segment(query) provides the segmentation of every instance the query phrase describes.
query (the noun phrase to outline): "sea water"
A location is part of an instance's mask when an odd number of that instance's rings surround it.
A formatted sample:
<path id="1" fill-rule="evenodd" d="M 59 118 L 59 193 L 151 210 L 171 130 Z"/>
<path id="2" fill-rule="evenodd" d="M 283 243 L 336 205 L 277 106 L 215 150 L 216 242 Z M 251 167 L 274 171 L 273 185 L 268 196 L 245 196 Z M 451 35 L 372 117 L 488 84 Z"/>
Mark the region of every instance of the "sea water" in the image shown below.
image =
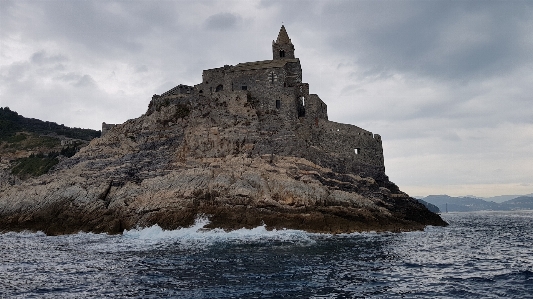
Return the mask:
<path id="1" fill-rule="evenodd" d="M 267 231 L 264 226 L 227 232 L 220 230 L 204 230 L 207 218 L 199 218 L 194 226 L 166 232 L 157 226 L 126 231 L 121 235 L 83 233 L 61 236 L 47 236 L 42 233 L 0 233 L 0 298 L 533 298 L 533 211 L 449 213 L 441 216 L 451 225 L 447 227 L 428 227 L 423 231 L 404 233 L 360 233 L 339 235 L 313 234 L 295 230 Z"/>

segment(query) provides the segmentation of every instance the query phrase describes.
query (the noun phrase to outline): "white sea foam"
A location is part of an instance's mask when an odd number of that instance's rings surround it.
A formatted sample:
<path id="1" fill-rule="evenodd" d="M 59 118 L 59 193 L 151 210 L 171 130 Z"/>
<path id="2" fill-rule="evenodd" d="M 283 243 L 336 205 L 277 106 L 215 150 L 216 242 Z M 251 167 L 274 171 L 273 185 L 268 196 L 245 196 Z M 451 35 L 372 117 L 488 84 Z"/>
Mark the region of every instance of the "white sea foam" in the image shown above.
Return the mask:
<path id="1" fill-rule="evenodd" d="M 242 228 L 235 230 L 227 231 L 223 229 L 206 229 L 205 226 L 209 223 L 209 219 L 205 216 L 199 216 L 191 227 L 181 228 L 174 230 L 163 230 L 160 226 L 156 225 L 144 228 L 125 230 L 123 234 L 124 238 L 130 240 L 138 240 L 147 243 L 156 243 L 172 241 L 191 244 L 196 243 L 233 242 L 250 242 L 277 241 L 303 244 L 313 244 L 315 241 L 310 237 L 313 235 L 304 231 L 287 229 L 277 230 L 267 230 L 266 225 L 261 225 L 251 229 Z"/>

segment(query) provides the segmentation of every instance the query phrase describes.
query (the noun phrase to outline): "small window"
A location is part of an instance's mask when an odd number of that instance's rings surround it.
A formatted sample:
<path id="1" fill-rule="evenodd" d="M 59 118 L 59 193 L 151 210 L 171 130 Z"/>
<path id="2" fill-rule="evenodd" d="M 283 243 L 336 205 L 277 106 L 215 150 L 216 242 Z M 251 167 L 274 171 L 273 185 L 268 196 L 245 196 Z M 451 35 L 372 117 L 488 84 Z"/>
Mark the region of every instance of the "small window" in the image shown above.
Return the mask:
<path id="1" fill-rule="evenodd" d="M 241 88 L 243 90 L 247 90 L 247 86 L 246 85 L 242 85 Z"/>
<path id="2" fill-rule="evenodd" d="M 359 155 L 360 153 L 360 148 L 355 148 L 354 151 L 356 155 Z"/>
<path id="3" fill-rule="evenodd" d="M 276 109 L 280 109 L 281 103 L 281 101 L 280 100 L 276 100 Z"/>
<path id="4" fill-rule="evenodd" d="M 301 97 L 301 100 L 302 106 L 305 106 L 305 97 Z"/>
<path id="5" fill-rule="evenodd" d="M 285 51 L 284 50 L 280 50 L 279 53 L 280 58 L 285 57 Z"/>
<path id="6" fill-rule="evenodd" d="M 223 85 L 218 85 L 216 88 L 215 92 L 216 90 L 216 92 L 223 91 Z"/>
<path id="7" fill-rule="evenodd" d="M 202 94 L 203 92 L 203 90 L 200 90 L 199 93 Z"/>

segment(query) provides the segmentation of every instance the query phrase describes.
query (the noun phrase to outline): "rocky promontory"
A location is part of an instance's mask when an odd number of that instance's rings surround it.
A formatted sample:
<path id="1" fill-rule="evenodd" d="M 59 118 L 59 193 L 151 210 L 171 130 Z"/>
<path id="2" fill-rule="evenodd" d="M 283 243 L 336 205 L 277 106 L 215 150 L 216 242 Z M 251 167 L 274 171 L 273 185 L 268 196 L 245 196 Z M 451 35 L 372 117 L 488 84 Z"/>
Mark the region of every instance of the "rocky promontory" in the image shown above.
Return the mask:
<path id="1" fill-rule="evenodd" d="M 428 225 L 447 225 L 441 218 L 398 189 L 380 169 L 371 165 L 342 163 L 328 155 L 327 150 L 312 145 L 318 133 L 310 132 L 310 127 L 321 127 L 317 120 L 301 118 L 291 123 L 275 120 L 275 111 L 263 114 L 246 91 L 221 91 L 208 97 L 201 94 L 170 97 L 154 97 L 146 113 L 140 117 L 115 126 L 100 138 L 94 139 L 71 158 L 63 159 L 48 173 L 38 177 L 0 185 L 0 231 L 40 230 L 48 234 L 76 233 L 80 231 L 120 233 L 127 229 L 157 224 L 166 229 L 189 226 L 198 215 L 206 215 L 210 220 L 209 228 L 237 229 L 265 224 L 268 229 L 300 229 L 312 232 L 345 233 L 360 231 L 401 231 L 422 229 Z"/>
<path id="2" fill-rule="evenodd" d="M 229 65 L 203 71 L 201 83 L 194 86 L 179 85 L 160 95 L 154 95 L 145 114 L 119 125 L 102 123 L 102 137 L 94 139 L 72 157 L 53 161 L 58 163 L 46 174 L 40 175 L 48 166 L 28 173 L 40 176 L 22 180 L 13 179 L 0 185 L 0 230 L 41 230 L 48 234 L 59 234 L 83 231 L 117 233 L 136 227 L 158 225 L 166 229 L 188 226 L 200 215 L 208 216 L 211 228 L 235 229 L 263 225 L 271 229 L 293 228 L 312 232 L 343 233 L 362 231 L 400 231 L 421 229 L 428 225 L 447 225 L 440 217 L 403 192 L 386 176 L 381 136 L 353 125 L 338 123 L 328 120 L 327 105 L 315 94 L 310 94 L 308 83 L 302 82 L 302 68 L 286 29 L 282 26 L 276 40 L 272 42 L 273 59 Z"/>

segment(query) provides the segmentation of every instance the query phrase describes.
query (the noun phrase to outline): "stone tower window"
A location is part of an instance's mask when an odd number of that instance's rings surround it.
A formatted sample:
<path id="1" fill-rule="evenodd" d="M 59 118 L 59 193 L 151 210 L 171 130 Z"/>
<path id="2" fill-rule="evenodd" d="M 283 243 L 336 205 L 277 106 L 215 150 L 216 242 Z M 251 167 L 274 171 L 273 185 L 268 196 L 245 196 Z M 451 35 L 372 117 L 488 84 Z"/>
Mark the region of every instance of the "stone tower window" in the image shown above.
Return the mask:
<path id="1" fill-rule="evenodd" d="M 355 148 L 354 151 L 356 155 L 360 154 L 360 148 Z"/>
<path id="2" fill-rule="evenodd" d="M 305 112 L 304 101 L 304 97 L 300 97 L 299 102 L 297 108 L 298 117 L 305 117 Z"/>
<path id="3" fill-rule="evenodd" d="M 223 84 L 222 86 L 221 84 L 217 86 L 215 90 L 217 92 L 224 90 L 223 89 Z"/>
<path id="4" fill-rule="evenodd" d="M 280 100 L 276 100 L 276 109 L 280 109 L 281 103 L 281 101 Z"/>
<path id="5" fill-rule="evenodd" d="M 279 53 L 280 58 L 286 57 L 285 56 L 285 51 L 284 50 L 280 50 Z"/>
<path id="6" fill-rule="evenodd" d="M 246 85 L 242 85 L 241 88 L 243 90 L 247 90 L 247 86 Z"/>

